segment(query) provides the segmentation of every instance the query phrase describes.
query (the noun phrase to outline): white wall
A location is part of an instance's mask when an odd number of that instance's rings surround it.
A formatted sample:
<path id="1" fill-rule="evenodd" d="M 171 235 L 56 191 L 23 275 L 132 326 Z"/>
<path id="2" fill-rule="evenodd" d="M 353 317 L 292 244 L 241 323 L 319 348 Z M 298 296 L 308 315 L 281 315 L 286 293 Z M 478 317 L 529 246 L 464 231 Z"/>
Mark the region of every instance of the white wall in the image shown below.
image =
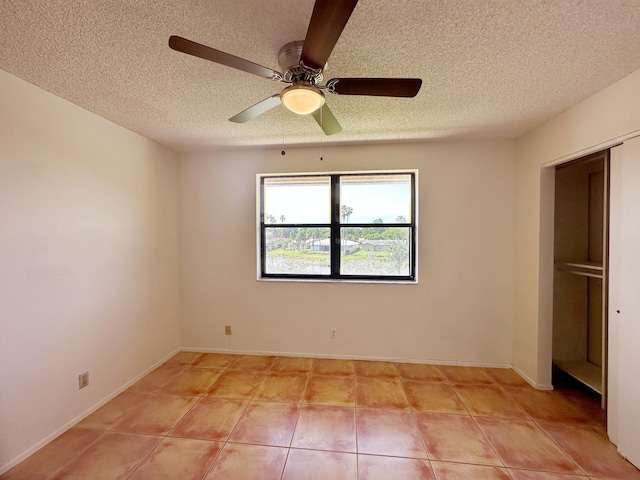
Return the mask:
<path id="1" fill-rule="evenodd" d="M 575 158 L 608 147 L 640 130 L 640 69 L 603 90 L 518 139 L 517 144 L 516 190 L 515 303 L 515 320 L 513 330 L 513 363 L 515 368 L 543 387 L 550 385 L 551 365 L 551 325 L 552 305 L 551 301 L 553 266 L 553 175 L 550 168 L 543 168 L 542 164 Z"/>
<path id="2" fill-rule="evenodd" d="M 283 157 L 278 149 L 252 149 L 181 155 L 179 164 L 180 178 L 182 346 L 186 348 L 387 359 L 401 359 L 428 362 L 510 365 L 511 361 L 511 329 L 513 318 L 514 144 L 506 141 L 478 143 L 427 143 L 384 145 L 324 147 L 322 163 L 319 148 L 290 148 Z M 256 203 L 255 180 L 256 173 L 371 170 L 419 168 L 419 285 L 271 282 L 256 280 Z M 223 325 L 232 324 L 233 336 L 225 338 Z M 337 340 L 328 339 L 331 326 L 337 329 Z"/>
<path id="3" fill-rule="evenodd" d="M 99 403 L 179 347 L 180 336 L 179 311 L 177 208 L 177 167 L 174 153 L 0 70 L 0 282 L 0 473 L 9 467 Z M 79 392 L 76 376 L 87 369 L 90 373 L 90 386 Z"/>

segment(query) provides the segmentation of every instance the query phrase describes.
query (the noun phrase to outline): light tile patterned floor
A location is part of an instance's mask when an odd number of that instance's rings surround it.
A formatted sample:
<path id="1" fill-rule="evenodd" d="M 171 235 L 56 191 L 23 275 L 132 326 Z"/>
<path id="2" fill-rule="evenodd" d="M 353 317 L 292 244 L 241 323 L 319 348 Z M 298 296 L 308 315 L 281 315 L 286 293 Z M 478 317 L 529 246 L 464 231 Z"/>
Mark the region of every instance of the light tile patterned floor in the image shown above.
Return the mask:
<path id="1" fill-rule="evenodd" d="M 605 435 L 604 417 L 597 398 L 576 390 L 536 391 L 511 370 L 375 362 L 181 352 L 54 441 L 3 475 L 0 479 L 87 479 L 274 480 L 373 480 L 377 479 L 426 480 L 575 480 L 640 479 L 640 472 L 620 456 Z"/>

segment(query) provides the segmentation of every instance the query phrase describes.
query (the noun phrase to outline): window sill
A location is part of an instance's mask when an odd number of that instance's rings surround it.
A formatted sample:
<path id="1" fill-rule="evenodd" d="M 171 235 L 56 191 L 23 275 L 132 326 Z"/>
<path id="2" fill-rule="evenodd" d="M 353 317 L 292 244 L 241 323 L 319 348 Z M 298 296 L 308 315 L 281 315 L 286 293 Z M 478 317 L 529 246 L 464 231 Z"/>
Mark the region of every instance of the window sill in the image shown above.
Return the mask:
<path id="1" fill-rule="evenodd" d="M 312 278 L 286 278 L 258 277 L 256 281 L 263 282 L 279 282 L 302 283 L 338 283 L 361 284 L 380 284 L 387 285 L 391 284 L 414 285 L 418 285 L 418 280 L 388 280 L 354 279 Z"/>

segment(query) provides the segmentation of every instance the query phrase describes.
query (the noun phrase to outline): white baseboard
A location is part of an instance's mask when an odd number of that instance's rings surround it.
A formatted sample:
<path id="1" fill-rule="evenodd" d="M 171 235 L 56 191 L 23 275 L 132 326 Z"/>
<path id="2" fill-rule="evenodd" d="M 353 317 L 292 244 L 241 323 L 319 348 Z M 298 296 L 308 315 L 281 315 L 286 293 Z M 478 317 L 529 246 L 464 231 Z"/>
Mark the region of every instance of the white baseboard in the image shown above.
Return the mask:
<path id="1" fill-rule="evenodd" d="M 523 372 L 517 368 L 513 366 L 511 366 L 512 369 L 528 383 L 533 387 L 538 390 L 554 390 L 554 389 L 553 385 L 549 384 L 543 384 L 535 382 L 534 380 L 529 377 Z"/>
<path id="2" fill-rule="evenodd" d="M 431 365 L 452 366 L 467 366 L 493 368 L 512 368 L 511 364 L 505 363 L 476 362 L 468 361 L 458 361 L 434 359 L 422 359 L 391 357 L 368 356 L 356 355 L 322 354 L 317 353 L 299 352 L 254 351 L 250 351 L 234 349 L 200 348 L 184 347 L 180 350 L 189 352 L 220 353 L 242 355 L 262 355 L 292 357 L 319 358 L 378 361 L 401 363 L 427 364 Z"/>
<path id="3" fill-rule="evenodd" d="M 0 476 L 6 472 L 61 435 L 81 421 L 106 403 L 114 398 L 163 363 L 180 351 L 180 349 L 176 349 L 168 355 L 163 358 L 116 390 L 111 393 L 84 411 L 43 439 L 8 462 L 4 465 L 0 466 Z"/>

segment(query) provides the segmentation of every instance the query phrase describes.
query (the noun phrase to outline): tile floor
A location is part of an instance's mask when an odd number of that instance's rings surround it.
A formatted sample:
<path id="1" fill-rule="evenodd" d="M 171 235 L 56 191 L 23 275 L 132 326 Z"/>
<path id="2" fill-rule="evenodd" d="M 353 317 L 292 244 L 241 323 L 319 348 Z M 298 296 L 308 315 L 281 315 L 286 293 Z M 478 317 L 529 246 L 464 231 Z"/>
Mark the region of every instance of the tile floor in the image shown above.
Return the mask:
<path id="1" fill-rule="evenodd" d="M 242 480 L 246 479 L 323 480 L 425 479 L 434 480 L 571 480 L 640 479 L 640 471 L 620 457 L 605 435 L 604 416 L 597 399 L 581 391 L 561 388 L 552 392 L 535 391 L 511 370 L 339 360 L 233 355 L 181 352 L 55 440 L 1 477 L 5 479 L 117 479 Z"/>

